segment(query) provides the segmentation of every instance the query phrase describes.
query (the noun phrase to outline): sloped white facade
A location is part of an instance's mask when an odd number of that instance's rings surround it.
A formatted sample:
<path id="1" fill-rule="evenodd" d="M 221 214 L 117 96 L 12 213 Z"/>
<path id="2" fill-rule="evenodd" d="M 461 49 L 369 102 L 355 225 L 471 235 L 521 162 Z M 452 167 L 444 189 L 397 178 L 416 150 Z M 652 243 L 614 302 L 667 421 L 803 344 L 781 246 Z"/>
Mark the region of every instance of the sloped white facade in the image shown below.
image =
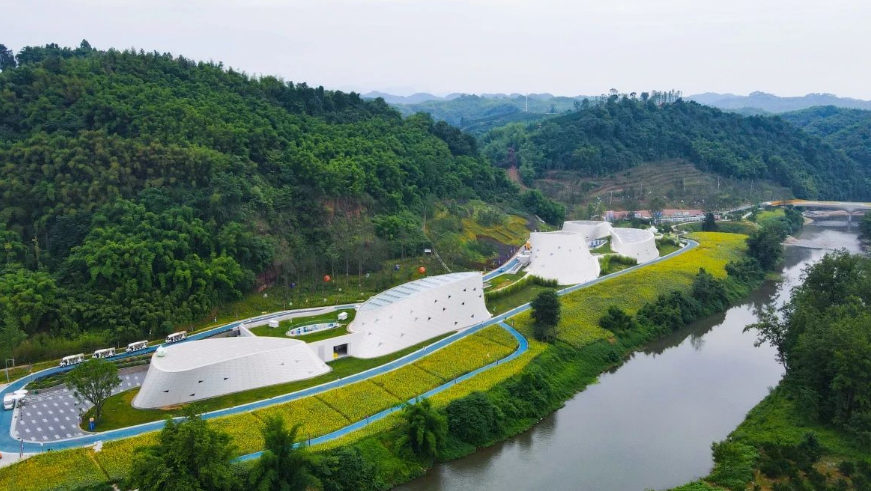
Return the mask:
<path id="1" fill-rule="evenodd" d="M 482 278 L 480 273 L 469 272 L 433 276 L 410 282 L 383 292 L 369 299 L 358 308 L 356 318 L 348 329 L 358 335 L 351 346 L 350 355 L 361 358 L 373 358 L 394 352 L 440 335 L 477 324 L 491 318 L 484 303 Z"/>
<path id="2" fill-rule="evenodd" d="M 600 268 L 599 262 L 590 252 L 587 246 L 587 241 L 583 234 L 569 231 L 557 231 L 555 232 L 540 232 L 532 233 L 530 239 L 532 256 L 528 269 L 532 274 L 546 279 L 555 280 L 562 285 L 567 285 L 583 283 L 593 280 L 599 276 Z"/>
<path id="3" fill-rule="evenodd" d="M 562 231 L 579 233 L 583 234 L 587 243 L 599 239 L 607 238 L 611 233 L 611 226 L 609 222 L 601 221 L 578 220 L 576 221 L 567 221 L 563 223 Z"/>
<path id="4" fill-rule="evenodd" d="M 612 232 L 611 249 L 618 254 L 634 258 L 641 264 L 651 261 L 659 257 L 659 252 L 656 246 L 655 237 L 651 231 L 642 229 L 618 228 L 613 228 Z"/>
<path id="5" fill-rule="evenodd" d="M 153 355 L 142 387 L 133 401 L 133 406 L 139 408 L 154 408 L 186 403 L 266 386 L 310 378 L 329 372 L 330 368 L 303 342 L 298 340 L 267 337 L 237 337 L 191 341 L 166 347 L 164 356 Z"/>

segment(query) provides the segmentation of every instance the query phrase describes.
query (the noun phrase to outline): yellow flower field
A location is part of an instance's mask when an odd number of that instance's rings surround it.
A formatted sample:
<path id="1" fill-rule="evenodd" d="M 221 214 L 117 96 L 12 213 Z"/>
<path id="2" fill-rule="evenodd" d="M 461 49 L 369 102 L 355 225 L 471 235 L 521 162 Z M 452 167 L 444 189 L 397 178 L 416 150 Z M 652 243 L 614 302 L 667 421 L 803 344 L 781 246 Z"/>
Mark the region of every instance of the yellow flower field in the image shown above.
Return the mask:
<path id="1" fill-rule="evenodd" d="M 105 482 L 108 478 L 89 455 L 93 451 L 83 448 L 72 450 L 47 452 L 4 468 L 0 474 L 0 489 L 12 491 L 64 491 Z"/>
<path id="2" fill-rule="evenodd" d="M 458 341 L 449 346 L 430 355 L 415 363 L 414 365 L 445 380 L 451 380 L 458 376 L 481 367 L 506 356 L 516 350 L 516 339 L 514 347 L 509 347 L 487 339 L 484 332 L 491 329 L 505 332 L 501 327 L 491 326 L 481 332 Z"/>
<path id="3" fill-rule="evenodd" d="M 471 378 L 453 386 L 437 394 L 430 398 L 431 402 L 437 407 L 445 406 L 452 400 L 463 397 L 475 391 L 486 391 L 520 372 L 525 367 L 539 354 L 546 349 L 546 344 L 530 340 L 529 350 L 518 358 L 498 365 Z"/>
<path id="4" fill-rule="evenodd" d="M 153 445 L 157 443 L 157 432 L 153 432 L 138 436 L 104 443 L 101 452 L 94 453 L 94 457 L 97 462 L 111 479 L 119 479 L 125 476 L 129 472 L 131 464 L 133 453 L 136 448 Z"/>
<path id="5" fill-rule="evenodd" d="M 243 414 L 213 419 L 208 421 L 209 426 L 216 430 L 229 434 L 232 437 L 233 443 L 236 447 L 236 453 L 241 455 L 255 452 L 263 448 L 263 439 L 261 433 L 262 421 L 251 413 L 243 413 Z"/>
<path id="6" fill-rule="evenodd" d="M 300 423 L 299 438 L 305 438 L 319 436 L 336 430 L 351 423 L 347 418 L 316 397 L 307 397 L 302 399 L 279 405 L 257 410 L 253 414 L 262 420 L 272 416 L 279 416 L 285 420 L 287 427 L 292 427 Z"/>
<path id="7" fill-rule="evenodd" d="M 412 364 L 412 365 L 398 369 L 376 377 L 371 381 L 402 401 L 406 401 L 431 389 L 443 383 L 443 379 L 421 369 Z"/>
<path id="8" fill-rule="evenodd" d="M 314 396 L 342 414 L 352 422 L 360 421 L 366 417 L 403 402 L 377 385 L 367 380 Z"/>

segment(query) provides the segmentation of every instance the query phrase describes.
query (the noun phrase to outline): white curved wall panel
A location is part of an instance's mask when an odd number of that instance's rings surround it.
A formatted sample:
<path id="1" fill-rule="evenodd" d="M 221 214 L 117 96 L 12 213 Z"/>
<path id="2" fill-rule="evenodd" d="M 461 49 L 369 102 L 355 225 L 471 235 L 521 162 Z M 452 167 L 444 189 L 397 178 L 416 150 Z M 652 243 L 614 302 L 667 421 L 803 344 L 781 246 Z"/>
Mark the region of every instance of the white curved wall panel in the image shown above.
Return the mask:
<path id="1" fill-rule="evenodd" d="M 268 337 L 237 337 L 190 341 L 166 347 L 164 356 L 152 356 L 151 363 L 140 391 L 134 399 L 133 406 L 139 408 L 154 408 L 185 403 L 276 384 L 311 378 L 329 372 L 330 368 L 302 341 Z"/>
<path id="2" fill-rule="evenodd" d="M 401 285 L 374 296 L 361 305 L 349 330 L 359 334 L 351 346 L 351 355 L 361 358 L 373 358 L 394 352 L 443 334 L 477 324 L 491 318 L 484 302 L 482 277 L 478 272 L 467 272 L 428 277 Z"/>
<path id="3" fill-rule="evenodd" d="M 648 230 L 623 228 L 613 228 L 612 232 L 611 249 L 618 254 L 634 258 L 641 264 L 651 261 L 659 257 L 659 252 L 656 246 L 655 238 L 652 232 Z"/>

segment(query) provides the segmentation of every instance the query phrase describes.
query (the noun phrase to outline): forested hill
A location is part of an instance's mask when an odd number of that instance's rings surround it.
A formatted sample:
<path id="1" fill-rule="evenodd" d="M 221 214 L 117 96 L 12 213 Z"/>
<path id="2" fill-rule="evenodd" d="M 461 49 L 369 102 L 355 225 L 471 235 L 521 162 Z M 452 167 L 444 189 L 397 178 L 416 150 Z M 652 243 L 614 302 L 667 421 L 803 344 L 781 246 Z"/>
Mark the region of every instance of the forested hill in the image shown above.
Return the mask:
<path id="1" fill-rule="evenodd" d="M 128 341 L 204 317 L 214 305 L 255 287 L 255 281 L 284 273 L 322 275 L 338 260 L 367 268 L 384 260 L 384 251 L 399 245 L 417 248 L 425 238 L 419 224 L 425 204 L 448 198 L 513 199 L 517 192 L 502 170 L 493 167 L 479 155 L 474 139 L 423 114 L 405 119 L 381 101 L 364 101 L 355 93 L 332 92 L 271 77 L 253 78 L 213 63 L 200 63 L 166 54 L 92 50 L 85 42 L 78 50 L 50 46 L 24 48 L 15 62 L 5 55 L 0 78 L 0 323 L 3 342 L 50 329 L 73 333 L 86 329 L 109 330 L 114 341 Z"/>
<path id="2" fill-rule="evenodd" d="M 663 104 L 614 96 L 606 102 L 585 107 L 567 115 L 545 120 L 528 126 L 518 124 L 495 129 L 481 139 L 482 149 L 493 161 L 506 165 L 520 165 L 521 176 L 541 175 L 548 170 L 574 170 L 585 176 L 604 176 L 646 162 L 674 159 L 686 159 L 701 169 L 740 179 L 770 179 L 791 189 L 797 197 L 829 199 L 870 199 L 871 195 L 865 173 L 855 161 L 813 136 L 808 135 L 779 118 L 755 116 L 746 117 L 684 100 Z"/>
<path id="3" fill-rule="evenodd" d="M 833 106 L 822 106 L 781 114 L 782 118 L 806 132 L 817 136 L 855 160 L 866 169 L 871 169 L 871 111 L 867 110 L 838 108 Z"/>
<path id="4" fill-rule="evenodd" d="M 871 110 L 871 101 L 843 97 L 839 97 L 833 94 L 818 93 L 797 97 L 782 97 L 763 92 L 754 92 L 746 96 L 730 94 L 707 93 L 688 96 L 687 99 L 726 110 L 731 111 L 755 111 L 759 113 L 781 113 L 791 111 L 796 111 L 818 106 L 830 105 L 839 107 Z"/>

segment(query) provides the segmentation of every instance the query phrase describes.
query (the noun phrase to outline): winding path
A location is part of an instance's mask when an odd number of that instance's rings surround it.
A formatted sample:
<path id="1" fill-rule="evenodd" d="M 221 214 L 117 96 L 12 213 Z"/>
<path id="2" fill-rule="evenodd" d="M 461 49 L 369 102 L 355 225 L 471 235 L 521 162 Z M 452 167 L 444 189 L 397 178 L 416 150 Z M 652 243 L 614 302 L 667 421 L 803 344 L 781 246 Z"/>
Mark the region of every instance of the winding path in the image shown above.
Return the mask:
<path id="1" fill-rule="evenodd" d="M 506 324 L 506 320 L 529 309 L 531 305 L 527 303 L 495 316 L 484 322 L 458 332 L 410 354 L 386 364 L 341 379 L 280 396 L 202 414 L 203 419 L 209 419 L 242 413 L 303 398 L 368 379 L 412 363 L 443 347 L 496 323 L 513 335 L 520 342 L 517 350 L 507 357 L 480 368 L 430 390 L 417 397 L 428 397 L 501 364 L 519 357 L 528 350 L 528 341 L 518 332 Z M 54 450 L 87 446 L 99 442 L 125 438 L 160 430 L 164 424 L 162 420 L 130 427 L 82 436 L 52 443 L 50 447 Z M 560 296 L 577 291 L 682 254 L 698 246 L 696 241 L 689 240 L 683 248 L 644 264 L 634 266 L 589 282 L 568 287 L 557 291 Z M 231 330 L 241 324 L 269 319 L 295 313 L 328 309 L 339 310 L 353 307 L 347 304 L 333 307 L 280 312 L 255 317 L 232 323 L 192 335 L 187 340 L 197 340 Z M 397 405 L 328 434 L 310 440 L 313 445 L 344 436 L 401 409 L 402 405 Z M 0 412 L 0 427 L 10 428 L 10 431 L 0 433 L 0 452 L 18 453 L 21 443 L 11 435 L 13 413 L 17 414 L 18 410 Z M 29 375 L 10 384 L 0 392 L 0 397 L 21 388 L 35 379 L 71 369 L 55 367 Z M 23 442 L 24 453 L 35 453 L 46 449 L 37 443 Z M 155 346 L 130 354 L 119 355 L 114 359 L 156 351 Z M 248 460 L 259 456 L 260 452 L 241 456 L 239 460 Z"/>

